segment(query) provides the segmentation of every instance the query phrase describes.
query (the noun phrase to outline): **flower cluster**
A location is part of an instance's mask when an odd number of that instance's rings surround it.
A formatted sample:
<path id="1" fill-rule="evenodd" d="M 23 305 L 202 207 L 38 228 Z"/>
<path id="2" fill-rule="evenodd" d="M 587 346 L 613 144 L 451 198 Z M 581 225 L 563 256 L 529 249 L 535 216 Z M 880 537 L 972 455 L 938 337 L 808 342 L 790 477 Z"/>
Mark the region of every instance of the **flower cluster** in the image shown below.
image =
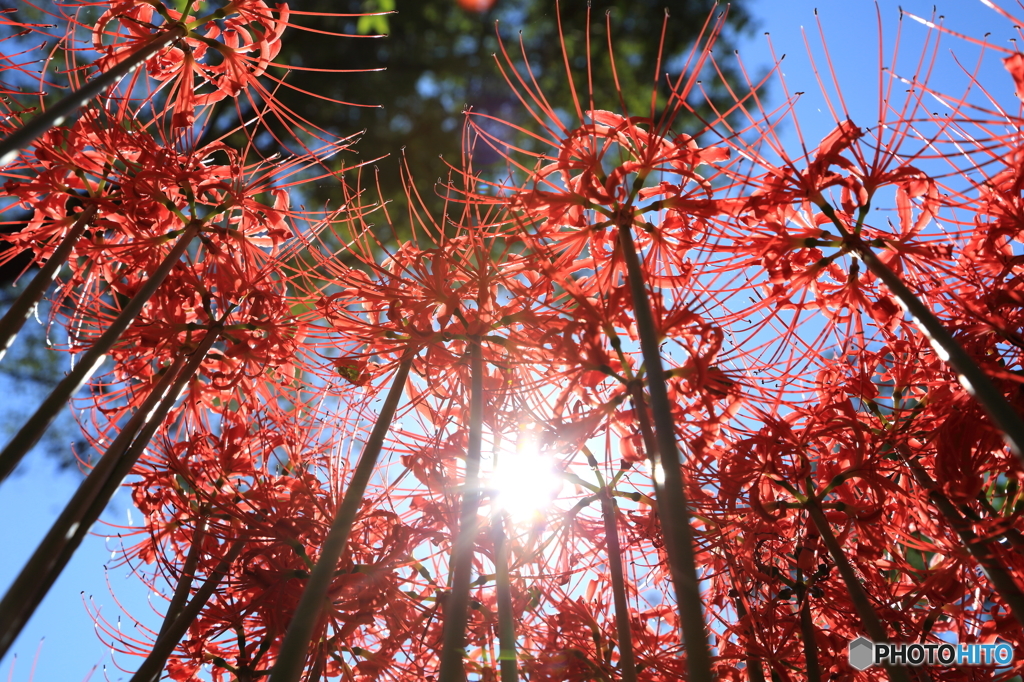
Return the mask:
<path id="1" fill-rule="evenodd" d="M 325 158 L 349 144 L 302 125 L 263 86 L 291 19 L 287 5 L 243 0 L 224 3 L 76 2 L 67 46 L 91 10 L 102 10 L 90 30 L 96 67 L 109 74 L 130 61 L 143 69 L 68 122 L 55 122 L 3 169 L 8 211 L 23 211 L 25 228 L 4 237 L 9 254 L 30 253 L 46 285 L 56 277 L 51 325 L 62 324 L 77 365 L 0 456 L 3 477 L 93 372 L 89 393 L 73 399 L 84 433 L 103 456 L 0 605 L 1 654 L 125 476 L 143 523 L 123 529 L 123 555 L 167 601 L 162 625 L 127 638 L 97 613 L 100 633 L 139 680 L 516 680 L 853 680 L 846 647 L 851 640 L 1009 643 L 1019 662 L 984 673 L 1008 681 L 1024 671 L 1024 537 L 1020 524 L 1024 446 L 1024 182 L 1020 116 L 935 92 L 917 72 L 902 104 L 886 99 L 869 127 L 842 108 L 822 141 L 793 154 L 776 131 L 796 122 L 797 96 L 767 114 L 758 84 L 749 83 L 726 113 L 697 102 L 724 19 L 710 17 L 679 76 L 654 89 L 649 112 L 599 110 L 591 92 L 571 103 L 575 119 L 550 103 L 529 71 L 502 52 L 499 68 L 535 120 L 531 130 L 468 111 L 465 164 L 434 189 L 449 199 L 444 216 L 433 216 L 407 174 L 408 225 L 326 168 Z M 220 140 L 203 143 L 202 111 L 228 97 L 255 113 L 250 138 L 267 129 L 267 111 L 314 151 L 270 161 Z M 304 182 L 335 181 L 344 207 L 315 214 L 300 207 Z M 38 298 L 18 304 L 0 323 L 0 348 L 7 344 Z M 506 159 L 502 176 L 474 170 L 472 155 L 486 145 Z M 1003 87 L 1024 82 L 1024 56 L 1008 52 Z M 917 673 L 896 665 L 862 675 L 908 682 Z M 17 131 L 27 111 L 13 107 L 1 126 Z M 27 62 L 14 55 L 0 64 L 16 80 Z M 895 64 L 881 73 L 883 93 L 899 78 Z M 928 97 L 950 105 L 941 117 L 924 107 Z M 409 240 L 383 240 L 380 221 Z M 977 671 L 956 668 L 947 679 L 976 679 Z M 705 122 L 700 130 L 678 131 L 681 120 Z"/>

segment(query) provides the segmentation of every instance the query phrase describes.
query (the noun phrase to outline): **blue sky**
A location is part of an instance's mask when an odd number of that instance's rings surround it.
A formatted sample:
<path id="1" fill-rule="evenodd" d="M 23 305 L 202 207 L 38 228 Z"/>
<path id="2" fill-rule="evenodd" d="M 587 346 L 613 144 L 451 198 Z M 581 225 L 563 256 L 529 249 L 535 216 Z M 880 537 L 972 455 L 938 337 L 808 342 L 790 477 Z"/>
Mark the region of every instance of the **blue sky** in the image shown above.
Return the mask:
<path id="1" fill-rule="evenodd" d="M 873 125 L 877 105 L 879 16 L 881 21 L 887 63 L 897 34 L 901 6 L 905 13 L 931 19 L 934 13 L 943 18 L 943 26 L 975 38 L 983 38 L 988 33 L 991 44 L 1011 48 L 1010 41 L 1016 34 L 1011 24 L 979 0 L 888 0 L 877 3 L 863 0 L 849 2 L 798 0 L 756 0 L 749 8 L 762 24 L 758 33 L 768 32 L 777 54 L 786 54 L 782 68 L 791 92 L 803 91 L 798 112 L 808 146 L 815 145 L 836 125 L 826 108 L 808 58 L 804 38 L 810 46 L 820 74 L 830 91 L 834 92 L 821 44 L 816 9 L 843 95 L 855 122 L 862 127 Z M 931 77 L 932 86 L 952 94 L 960 94 L 968 81 L 952 58 L 953 53 L 964 64 L 973 67 L 978 54 L 978 49 L 956 36 L 944 35 L 940 40 L 939 59 Z M 902 34 L 897 71 L 901 75 L 910 75 L 916 65 L 927 28 L 906 16 L 902 20 Z M 1013 102 L 1013 81 L 1003 68 L 998 54 L 990 51 L 984 59 L 981 78 L 1004 103 Z M 765 36 L 759 34 L 740 49 L 741 58 L 752 64 L 769 63 L 771 59 Z M 776 86 L 772 93 L 775 100 L 781 94 Z"/>
<path id="2" fill-rule="evenodd" d="M 741 57 L 756 72 L 771 61 L 763 33 L 769 31 L 778 54 L 787 53 L 783 70 L 792 91 L 806 91 L 800 105 L 800 118 L 808 144 L 813 146 L 834 127 L 809 66 L 800 27 L 804 26 L 818 57 L 822 55 L 814 11 L 816 6 L 827 37 L 829 50 L 855 121 L 861 125 L 873 124 L 877 83 L 877 22 L 875 4 L 864 0 L 831 1 L 785 0 L 756 0 L 748 6 L 761 25 L 753 38 L 741 47 Z M 91 597 L 91 603 L 109 620 L 115 623 L 122 610 L 110 594 L 111 588 L 128 611 L 152 624 L 158 621 L 147 602 L 147 590 L 123 568 L 103 569 L 111 557 L 111 541 L 93 536 L 81 549 L 13 648 L 17 662 L 9 655 L 0 665 L 0 679 L 6 680 L 13 664 L 12 682 L 28 681 L 37 649 L 39 653 L 34 678 L 37 682 L 85 680 L 94 666 L 107 666 L 109 679 L 129 679 L 111 666 L 110 654 L 94 634 L 93 617 L 87 611 L 83 600 Z M 5 589 L 73 491 L 78 479 L 73 474 L 56 471 L 49 460 L 34 452 L 21 474 L 0 486 L 0 548 L 0 589 Z M 879 3 L 887 44 L 891 44 L 901 4 L 906 11 L 931 16 L 933 5 L 946 17 L 946 26 L 978 38 L 991 31 L 991 42 L 1005 46 L 1014 33 L 1010 24 L 980 2 L 972 0 L 888 0 Z M 1013 82 L 1000 66 L 998 55 L 991 53 L 983 71 L 987 83 L 1006 102 L 1012 101 Z M 904 18 L 904 54 L 909 65 L 917 55 L 925 28 Z M 933 82 L 954 92 L 965 82 L 951 61 L 946 60 Z M 111 523 L 125 524 L 131 507 L 127 494 L 121 492 L 106 517 Z M 976 51 L 955 37 L 945 36 L 942 43 L 972 63 Z M 133 627 L 131 619 L 122 615 L 122 626 L 128 634 Z M 92 679 L 103 679 L 103 671 L 98 669 Z M 0 390 L 10 397 L 9 387 L 0 384 Z M 121 657 L 120 662 L 128 666 L 134 662 Z M 780 93 L 776 87 L 773 92 L 776 102 Z M 793 130 L 784 131 L 791 140 Z"/>

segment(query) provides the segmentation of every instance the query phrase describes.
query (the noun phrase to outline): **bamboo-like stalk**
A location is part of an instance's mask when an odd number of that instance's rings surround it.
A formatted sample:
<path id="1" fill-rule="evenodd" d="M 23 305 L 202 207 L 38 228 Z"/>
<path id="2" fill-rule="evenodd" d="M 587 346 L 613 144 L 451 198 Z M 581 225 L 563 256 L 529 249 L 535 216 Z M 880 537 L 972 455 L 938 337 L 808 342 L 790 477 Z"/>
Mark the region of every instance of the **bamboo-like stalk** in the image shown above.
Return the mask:
<path id="1" fill-rule="evenodd" d="M 224 557 L 211 572 L 192 598 L 170 625 L 158 637 L 152 650 L 131 678 L 131 682 L 155 682 L 159 679 L 168 659 L 188 629 L 212 596 L 217 587 L 246 544 L 246 540 L 240 539 L 233 543 Z"/>
<path id="2" fill-rule="evenodd" d="M 765 679 L 761 660 L 752 654 L 748 643 L 745 647 L 747 654 L 745 662 L 749 682 L 765 682 Z M 734 607 L 740 620 L 747 619 L 748 613 L 736 585 L 735 576 L 732 574 L 733 590 L 733 601 Z M 752 624 L 745 628 L 748 642 L 754 639 L 755 631 Z"/>
<path id="3" fill-rule="evenodd" d="M 928 492 L 931 501 L 960 537 L 965 547 L 984 570 L 996 591 L 1004 601 L 1019 624 L 1024 625 L 1024 593 L 1012 576 L 999 561 L 992 551 L 989 543 L 979 538 L 971 527 L 971 523 L 960 514 L 953 503 L 939 489 L 935 482 L 921 466 L 904 453 L 900 452 L 918 483 Z"/>
<path id="4" fill-rule="evenodd" d="M 1011 544 L 1017 552 L 1024 553 L 1024 534 L 1015 528 L 1006 528 L 1003 534 Z M 977 497 L 978 502 L 987 515 L 993 517 L 1001 517 L 1000 513 L 994 509 L 983 493 L 979 493 Z M 982 517 L 976 514 L 965 505 L 961 505 L 960 510 L 963 515 L 972 521 L 980 521 Z"/>
<path id="5" fill-rule="evenodd" d="M 404 390 L 414 355 L 408 351 L 399 366 L 373 429 L 360 456 L 343 500 L 321 549 L 321 554 L 310 576 L 288 628 L 270 677 L 270 682 L 298 682 L 307 658 L 308 649 L 338 563 L 344 551 L 366 488 L 375 469 L 380 452 Z"/>
<path id="6" fill-rule="evenodd" d="M 897 299 L 928 339 L 936 353 L 956 372 L 961 383 L 978 402 L 1000 430 L 1020 464 L 1024 467 L 1024 420 L 1013 408 L 981 368 L 973 360 L 932 312 L 874 252 L 858 235 L 851 234 L 840 221 L 833 208 L 824 202 L 818 206 L 838 229 L 844 241 L 866 265 L 869 271 L 879 279 Z"/>
<path id="7" fill-rule="evenodd" d="M 810 608 L 808 591 L 805 585 L 798 583 L 799 587 L 797 594 L 799 601 L 801 635 L 803 642 L 807 678 L 809 682 L 821 682 L 822 677 L 815 636 L 815 630 Z"/>
<path id="8" fill-rule="evenodd" d="M 620 543 L 617 528 L 617 509 L 610 490 L 607 484 L 603 488 L 601 498 L 603 518 L 607 544 L 607 557 L 613 593 L 616 626 L 620 656 L 619 664 L 622 682 L 636 682 L 637 678 L 635 659 L 629 615 L 629 606 L 626 590 Z"/>
<path id="9" fill-rule="evenodd" d="M 617 221 L 621 249 L 626 266 L 642 354 L 646 370 L 660 466 L 664 481 L 659 497 L 659 517 L 665 534 L 671 572 L 677 598 L 690 682 L 711 682 L 713 678 L 707 631 L 701 599 L 692 532 L 689 525 L 690 515 L 681 470 L 681 461 L 675 438 L 675 427 L 667 392 L 659 348 L 660 344 L 634 240 L 629 217 Z"/>
<path id="10" fill-rule="evenodd" d="M 202 225 L 202 221 L 193 221 L 187 226 L 170 252 L 92 347 L 81 356 L 73 369 L 58 384 L 0 454 L 0 483 L 12 472 L 24 456 L 38 441 L 74 393 L 88 380 L 103 361 L 108 352 L 154 294 L 180 258 Z"/>
<path id="11" fill-rule="evenodd" d="M 191 545 L 177 582 L 176 587 L 168 606 L 158 637 L 163 636 L 170 628 L 186 604 L 188 599 L 202 549 L 202 545 L 206 535 L 207 521 L 205 516 L 201 516 L 194 531 Z"/>
<path id="12" fill-rule="evenodd" d="M 58 101 L 0 142 L 0 168 L 14 160 L 21 149 L 25 148 L 52 127 L 60 125 L 80 108 L 140 66 L 149 58 L 172 43 L 187 35 L 188 30 L 183 24 L 175 24 L 168 29 L 154 36 L 132 54 L 109 70 L 90 80 L 81 88 Z"/>
<path id="13" fill-rule="evenodd" d="M 465 678 L 464 664 L 465 632 L 467 626 L 473 557 L 478 524 L 477 519 L 480 493 L 479 474 L 483 420 L 483 359 L 479 339 L 473 339 L 470 343 L 470 371 L 471 377 L 470 418 L 465 476 L 460 513 L 460 528 L 453 546 L 451 561 L 452 586 L 444 611 L 444 626 L 438 678 L 438 682 L 462 682 Z"/>
<path id="14" fill-rule="evenodd" d="M 516 636 L 509 569 L 509 544 L 504 529 L 504 519 L 502 514 L 496 512 L 492 519 L 495 550 L 495 564 L 496 600 L 498 623 L 500 682 L 517 682 L 519 678 L 518 669 Z"/>
<path id="15" fill-rule="evenodd" d="M 25 322 L 29 319 L 57 275 L 60 268 L 65 262 L 97 211 L 97 204 L 89 204 L 79 215 L 63 237 L 60 243 L 47 260 L 39 269 L 8 310 L 0 320 L 0 361 L 5 356 Z"/>
<path id="16" fill-rule="evenodd" d="M 180 373 L 168 372 L 111 445 L 100 461 L 73 496 L 0 602 L 0 658 L 4 655 L 115 493 L 176 401 L 186 383 L 192 378 L 219 333 L 211 329 Z M 176 379 L 168 390 L 171 379 Z"/>
<path id="17" fill-rule="evenodd" d="M 869 597 L 834 534 L 827 519 L 816 501 L 811 501 L 804 505 L 840 573 L 857 614 L 865 631 L 871 640 L 877 642 L 884 642 L 889 640 L 887 633 L 872 605 Z M 885 667 L 892 682 L 910 682 L 905 667 L 891 665 Z"/>
<path id="18" fill-rule="evenodd" d="M 630 382 L 629 389 L 636 414 L 641 435 L 649 462 L 652 469 L 659 465 L 660 459 L 658 453 L 658 449 L 649 417 L 647 403 L 644 397 L 642 384 L 638 378 Z M 661 484 L 655 477 L 653 481 L 656 499 L 661 493 Z"/>

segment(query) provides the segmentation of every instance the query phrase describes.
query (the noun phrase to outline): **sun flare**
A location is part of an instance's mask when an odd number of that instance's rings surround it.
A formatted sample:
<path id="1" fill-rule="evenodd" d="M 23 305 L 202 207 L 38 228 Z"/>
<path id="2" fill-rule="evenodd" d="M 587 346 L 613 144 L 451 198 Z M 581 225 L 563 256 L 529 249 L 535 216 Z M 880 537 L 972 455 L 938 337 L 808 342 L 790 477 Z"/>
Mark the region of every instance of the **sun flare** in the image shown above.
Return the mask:
<path id="1" fill-rule="evenodd" d="M 554 459 L 538 452 L 535 438 L 527 433 L 520 435 L 515 448 L 501 449 L 497 454 L 492 475 L 492 484 L 494 492 L 494 505 L 515 519 L 524 520 L 544 511 L 558 495 L 562 487 L 562 480 L 556 471 Z"/>

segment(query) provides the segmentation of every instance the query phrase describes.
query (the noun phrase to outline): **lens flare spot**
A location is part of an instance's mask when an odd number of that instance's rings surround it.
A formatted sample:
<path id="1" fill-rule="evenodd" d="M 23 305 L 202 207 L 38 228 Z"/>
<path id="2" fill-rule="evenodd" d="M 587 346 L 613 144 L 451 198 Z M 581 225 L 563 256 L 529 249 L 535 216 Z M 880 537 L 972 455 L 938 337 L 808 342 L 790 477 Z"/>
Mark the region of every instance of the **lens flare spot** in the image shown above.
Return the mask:
<path id="1" fill-rule="evenodd" d="M 478 12 L 482 13 L 490 9 L 496 0 L 458 0 L 458 3 L 464 10 Z"/>
<path id="2" fill-rule="evenodd" d="M 495 493 L 494 504 L 516 520 L 527 520 L 544 511 L 558 495 L 562 488 L 562 480 L 558 473 L 553 459 L 538 452 L 535 439 L 529 434 L 521 434 L 515 449 L 501 450 L 498 455 L 492 477 L 492 482 Z"/>

